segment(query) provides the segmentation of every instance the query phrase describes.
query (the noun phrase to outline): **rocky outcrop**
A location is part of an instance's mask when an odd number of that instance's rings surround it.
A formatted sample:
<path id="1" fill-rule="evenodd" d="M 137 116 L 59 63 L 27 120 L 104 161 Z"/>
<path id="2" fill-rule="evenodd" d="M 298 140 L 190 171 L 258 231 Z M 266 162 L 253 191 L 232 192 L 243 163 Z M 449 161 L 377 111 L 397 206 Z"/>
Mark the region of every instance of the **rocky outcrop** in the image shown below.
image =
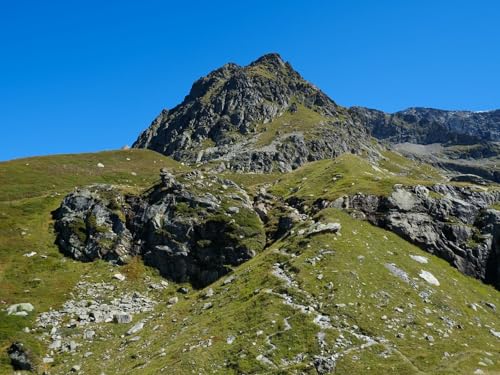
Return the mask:
<path id="1" fill-rule="evenodd" d="M 184 184 L 178 182 L 171 176 L 164 176 L 164 182 L 142 198 L 130 200 L 132 209 L 136 213 L 130 223 L 130 228 L 134 232 L 136 240 L 140 244 L 145 262 L 159 269 L 162 274 L 176 281 L 189 281 L 199 286 L 209 284 L 228 272 L 230 265 L 238 265 L 254 256 L 265 245 L 265 237 L 262 225 L 252 206 L 252 202 L 244 190 L 231 181 L 212 176 L 205 176 L 197 171 L 184 175 Z"/>
<path id="2" fill-rule="evenodd" d="M 84 261 L 103 259 L 125 264 L 131 256 L 140 255 L 148 265 L 158 268 L 162 275 L 179 282 L 190 282 L 196 286 L 205 286 L 229 272 L 229 266 L 237 265 L 253 257 L 265 245 L 265 236 L 262 224 L 246 192 L 233 182 L 210 175 L 206 176 L 196 171 L 184 175 L 178 180 L 167 171 L 163 171 L 161 182 L 142 195 L 124 195 L 110 186 L 97 185 L 77 190 L 65 197 L 60 207 L 55 213 L 57 237 L 56 242 L 64 253 L 76 259 Z"/>
<path id="3" fill-rule="evenodd" d="M 350 107 L 348 111 L 354 120 L 365 127 L 370 133 L 374 137 L 408 157 L 417 159 L 444 170 L 449 174 L 474 174 L 494 182 L 500 182 L 500 172 L 498 161 L 500 146 L 500 110 L 482 112 L 460 111 L 449 111 L 426 108 L 410 108 L 406 110 L 390 114 L 381 111 L 359 107 Z"/>
<path id="4" fill-rule="evenodd" d="M 396 185 L 392 194 L 387 197 L 359 194 L 340 198 L 333 202 L 320 201 L 316 203 L 320 207 L 330 206 L 351 210 L 354 215 L 360 215 L 376 225 L 388 229 L 429 252 L 437 255 L 446 260 L 465 274 L 478 278 L 500 289 L 500 212 L 489 207 L 500 200 L 500 191 L 476 191 L 470 188 L 445 185 L 405 187 Z"/>
<path id="5" fill-rule="evenodd" d="M 93 185 L 88 187 L 80 188 L 65 197 L 59 209 L 54 212 L 55 228 L 58 234 L 56 242 L 62 251 L 73 258 L 82 261 L 92 261 L 98 258 L 122 263 L 127 261 L 130 256 L 134 254 L 130 251 L 132 247 L 132 235 L 126 226 L 125 209 L 125 199 L 123 195 L 110 185 Z"/>
<path id="6" fill-rule="evenodd" d="M 233 64 L 227 64 L 195 82 L 189 94 L 181 104 L 170 110 L 164 110 L 138 138 L 132 147 L 149 148 L 179 160 L 191 162 L 201 162 L 219 160 L 224 163 L 224 167 L 232 170 L 266 172 L 277 171 L 289 171 L 309 161 L 331 158 L 345 152 L 360 152 L 372 148 L 368 135 L 364 127 L 354 122 L 345 108 L 336 105 L 328 96 L 306 81 L 286 62 L 278 54 L 268 54 L 244 67 Z"/>
<path id="7" fill-rule="evenodd" d="M 242 172 L 287 172 L 297 168 L 307 162 L 332 158 L 347 152 L 368 155 L 372 158 L 377 158 L 380 147 L 371 137 L 381 140 L 390 147 L 403 143 L 424 145 L 433 144 L 475 146 L 462 149 L 445 150 L 431 158 L 427 155 L 418 155 L 418 158 L 451 172 L 472 173 L 497 182 L 499 172 L 495 162 L 483 167 L 463 162 L 480 158 L 498 159 L 498 143 L 500 139 L 500 110 L 482 112 L 460 111 L 449 111 L 426 108 L 411 108 L 391 114 L 376 110 L 360 107 L 345 108 L 338 105 L 320 90 L 306 81 L 286 62 L 278 54 L 268 54 L 245 66 L 229 63 L 195 82 L 183 102 L 170 110 L 164 109 L 138 138 L 132 147 L 152 149 L 181 161 L 192 163 L 203 163 L 215 160 L 220 161 L 219 168 Z"/>

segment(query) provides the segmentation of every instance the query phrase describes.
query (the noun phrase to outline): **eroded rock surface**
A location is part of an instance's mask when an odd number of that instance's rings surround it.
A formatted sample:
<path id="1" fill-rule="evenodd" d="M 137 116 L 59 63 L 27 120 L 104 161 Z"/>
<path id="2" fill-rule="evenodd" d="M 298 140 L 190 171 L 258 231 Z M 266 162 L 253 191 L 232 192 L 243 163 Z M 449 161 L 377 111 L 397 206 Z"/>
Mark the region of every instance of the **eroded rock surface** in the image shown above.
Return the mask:
<path id="1" fill-rule="evenodd" d="M 254 256 L 265 245 L 265 236 L 262 224 L 246 192 L 233 182 L 210 175 L 206 176 L 199 172 L 190 172 L 177 179 L 167 171 L 163 171 L 161 182 L 143 195 L 126 196 L 112 186 L 96 185 L 79 189 L 65 197 L 59 209 L 55 212 L 57 237 L 57 243 L 63 252 L 77 260 L 88 261 L 103 259 L 125 264 L 131 256 L 140 255 L 148 265 L 158 268 L 162 275 L 179 282 L 190 282 L 197 286 L 207 285 L 228 272 L 231 265 L 238 265 Z"/>
<path id="2" fill-rule="evenodd" d="M 99 258 L 111 261 L 124 262 L 132 255 L 132 235 L 126 226 L 125 209 L 125 198 L 121 193 L 111 186 L 107 185 L 94 185 L 77 189 L 65 197 L 60 207 L 54 212 L 55 224 L 55 229 L 58 233 L 56 242 L 62 251 L 73 258 L 82 261 L 91 261 Z"/>

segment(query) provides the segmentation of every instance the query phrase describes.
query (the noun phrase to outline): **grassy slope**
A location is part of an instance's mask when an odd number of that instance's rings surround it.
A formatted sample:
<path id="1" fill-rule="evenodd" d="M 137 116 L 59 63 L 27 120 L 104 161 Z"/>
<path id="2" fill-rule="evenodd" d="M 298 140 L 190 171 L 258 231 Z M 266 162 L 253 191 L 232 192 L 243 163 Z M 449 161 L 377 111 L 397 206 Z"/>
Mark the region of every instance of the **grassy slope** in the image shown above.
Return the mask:
<path id="1" fill-rule="evenodd" d="M 58 357 L 51 373 L 66 373 L 73 364 L 81 364 L 85 373 L 192 373 L 274 373 L 315 372 L 308 364 L 320 350 L 317 338 L 320 328 L 313 322 L 314 314 L 304 314 L 285 304 L 279 294 L 287 293 L 297 303 L 317 306 L 322 314 L 330 316 L 333 328 L 324 330 L 330 347 L 341 335 L 355 346 L 361 342 L 352 335 L 350 326 L 357 325 L 359 332 L 389 340 L 360 350 L 355 348 L 338 361 L 337 374 L 364 373 L 471 373 L 479 367 L 492 373 L 500 371 L 499 340 L 489 333 L 490 327 L 500 331 L 499 315 L 483 304 L 487 301 L 500 306 L 500 299 L 497 291 L 461 274 L 441 260 L 423 252 L 391 233 L 356 220 L 339 211 L 327 210 L 320 213 L 323 221 L 339 221 L 342 225 L 342 236 L 320 235 L 307 239 L 296 234 L 284 239 L 235 270 L 236 281 L 225 285 L 221 279 L 212 286 L 216 294 L 207 301 L 199 297 L 204 291 L 192 292 L 171 308 L 164 303 L 179 286 L 172 283 L 167 290 L 149 292 L 159 303 L 136 343 L 120 337 L 130 326 L 105 324 L 98 330 L 98 338 L 92 343 L 84 343 L 76 355 L 65 354 Z M 133 150 L 107 153 L 26 159 L 0 164 L 0 299 L 8 304 L 28 301 L 34 304 L 38 312 L 60 305 L 68 296 L 75 282 L 82 277 L 95 281 L 109 281 L 116 269 L 102 262 L 83 264 L 62 257 L 53 243 L 50 212 L 58 206 L 61 196 L 76 186 L 100 181 L 127 184 L 138 190 L 156 180 L 158 169 L 163 166 L 184 169 L 180 165 L 153 152 Z M 393 183 L 411 183 L 437 177 L 434 171 L 424 166 L 417 166 L 395 154 L 389 154 L 377 171 L 357 157 L 346 155 L 335 160 L 313 163 L 282 177 L 274 192 L 288 197 L 294 187 L 300 187 L 294 194 L 308 200 L 322 196 L 331 198 L 356 191 L 387 193 Z M 44 349 L 33 334 L 23 334 L 21 329 L 32 324 L 33 316 L 26 318 L 7 317 L 0 314 L 0 374 L 9 370 L 4 348 L 12 339 L 22 339 L 39 355 L 45 354 Z M 154 271 L 141 267 L 124 284 L 113 281 L 121 290 L 145 290 L 144 278 L 159 279 Z M 300 287 L 289 286 L 272 274 L 273 265 L 279 261 Z M 394 263 L 415 279 L 412 286 L 391 275 L 385 267 L 385 263 Z M 429 286 L 417 276 L 422 268 L 432 273 L 442 282 L 439 287 Z M 272 181 L 272 177 L 258 180 L 252 175 L 241 175 L 238 181 L 254 190 L 256 183 Z M 409 258 L 410 254 L 427 256 L 430 264 L 420 264 Z M 285 370 L 279 370 L 256 359 L 261 354 Z M 48 256 L 27 258 L 21 255 L 32 250 Z M 326 249 L 335 252 L 322 256 L 312 265 L 310 260 Z M 429 302 L 425 302 L 418 294 L 430 290 Z M 214 306 L 206 311 L 201 306 L 210 300 Z M 231 345 L 225 340 L 233 334 L 237 338 Z M 478 312 L 468 307 L 469 302 L 478 304 Z M 95 354 L 85 359 L 82 354 L 90 350 Z M 434 343 L 425 339 L 424 334 L 434 336 Z M 301 353 L 306 358 L 291 363 Z M 333 177 L 340 173 L 343 178 L 333 182 Z M 98 162 L 104 163 L 105 168 L 96 168 Z M 450 333 L 447 323 L 454 320 Z M 478 362 L 489 364 L 483 368 Z"/>
<path id="2" fill-rule="evenodd" d="M 307 164 L 291 173 L 284 175 L 272 189 L 274 193 L 287 198 L 293 196 L 308 201 L 313 201 L 321 197 L 325 199 L 332 200 L 341 196 L 361 192 L 369 194 L 382 195 L 390 194 L 395 183 L 410 185 L 443 182 L 444 178 L 434 169 L 427 165 L 411 161 L 393 152 L 384 152 L 384 159 L 374 166 L 364 158 L 350 154 L 345 154 L 333 160 L 323 160 Z"/>
<path id="3" fill-rule="evenodd" d="M 269 145 L 273 140 L 277 139 L 279 135 L 283 135 L 295 132 L 306 132 L 308 136 L 312 136 L 314 129 L 318 127 L 327 120 L 325 117 L 311 109 L 301 104 L 297 104 L 297 111 L 292 113 L 288 111 L 281 116 L 266 124 L 258 125 L 263 128 L 256 143 L 256 147 L 261 147 Z"/>
<path id="4" fill-rule="evenodd" d="M 148 186 L 158 179 L 158 172 L 161 167 L 168 167 L 184 171 L 184 166 L 152 151 L 138 150 L 128 150 L 86 154 L 52 156 L 22 159 L 0 163 L 0 286 L 0 301 L 5 306 L 22 302 L 31 302 L 39 312 L 61 304 L 80 276 L 96 266 L 93 264 L 82 264 L 62 257 L 54 243 L 55 238 L 52 232 L 51 212 L 58 207 L 63 196 L 75 187 L 91 183 L 104 183 L 125 184 L 133 190 Z M 3 310 L 0 314 L 0 374 L 7 369 L 6 347 L 13 339 L 20 338 L 32 344 L 35 349 L 41 349 L 32 336 L 21 333 L 22 328 L 31 324 L 33 318 L 5 317 Z M 36 250 L 37 255 L 29 258 L 22 255 Z M 97 163 L 104 163 L 104 168 L 97 167 Z"/>
<path id="5" fill-rule="evenodd" d="M 285 304 L 278 293 L 291 295 L 296 303 L 319 305 L 321 313 L 331 317 L 333 327 L 325 330 L 325 340 L 331 345 L 342 336 L 352 341 L 354 348 L 338 361 L 336 374 L 366 373 L 415 374 L 471 374 L 477 367 L 493 373 L 500 370 L 500 354 L 497 339 L 488 332 L 490 328 L 498 328 L 500 324 L 497 313 L 484 305 L 485 300 L 499 305 L 500 299 L 497 291 L 463 275 L 442 261 L 409 244 L 394 234 L 353 219 L 344 213 L 333 209 L 321 212 L 324 221 L 339 221 L 343 227 L 341 236 L 329 234 L 319 235 L 306 240 L 298 234 L 278 243 L 234 271 L 235 281 L 225 285 L 223 279 L 213 284 L 215 296 L 207 300 L 201 297 L 205 291 L 191 293 L 171 308 L 159 303 L 152 319 L 148 321 L 137 343 L 116 336 L 130 328 L 107 325 L 105 330 L 114 330 L 113 338 L 86 345 L 81 351 L 91 350 L 98 355 L 99 361 L 66 355 L 67 364 L 60 362 L 57 373 L 64 373 L 75 363 L 82 363 L 86 373 L 137 373 L 146 374 L 169 373 L 270 373 L 275 374 L 302 373 L 314 374 L 315 370 L 308 364 L 319 349 L 317 338 L 320 328 L 313 322 L 314 314 L 304 314 Z M 282 263 L 304 292 L 288 286 L 271 273 L 276 261 Z M 362 349 L 357 348 L 362 342 L 351 335 L 350 328 L 355 325 L 359 327 L 356 331 L 387 341 Z M 385 263 L 394 263 L 409 274 L 415 286 L 407 284 L 392 275 L 385 267 Z M 441 283 L 440 287 L 431 286 L 417 276 L 422 269 L 433 273 Z M 424 265 L 411 259 L 410 254 L 429 257 L 429 263 Z M 309 261 L 318 256 L 322 249 L 334 250 L 312 265 Z M 266 365 L 256 358 L 264 354 L 274 365 Z M 164 300 L 175 294 L 172 287 L 160 297 Z M 116 355 L 107 360 L 101 356 L 107 349 Z M 286 365 L 299 355 L 305 358 L 300 362 Z M 204 311 L 203 306 L 208 300 L 214 304 L 212 308 Z M 423 292 L 431 294 L 427 302 L 418 294 Z M 478 312 L 467 306 L 471 303 L 479 304 Z M 229 336 L 237 337 L 231 345 L 226 342 Z M 434 343 L 425 339 L 425 335 L 433 335 Z M 492 361 L 486 368 L 477 363 Z M 285 319 L 292 328 L 286 329 Z M 395 337 L 400 332 L 404 337 Z"/>

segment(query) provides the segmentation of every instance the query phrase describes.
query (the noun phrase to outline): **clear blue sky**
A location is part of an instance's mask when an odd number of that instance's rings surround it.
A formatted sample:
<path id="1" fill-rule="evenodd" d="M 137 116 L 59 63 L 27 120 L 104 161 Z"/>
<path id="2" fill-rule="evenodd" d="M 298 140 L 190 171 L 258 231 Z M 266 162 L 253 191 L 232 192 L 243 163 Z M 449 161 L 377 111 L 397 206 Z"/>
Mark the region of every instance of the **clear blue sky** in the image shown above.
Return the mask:
<path id="1" fill-rule="evenodd" d="M 188 92 L 194 80 L 229 61 L 245 65 L 266 52 L 278 52 L 304 76 L 342 105 L 361 105 L 388 111 L 396 111 L 411 106 L 480 110 L 500 108 L 500 2 L 493 0 L 415 0 L 245 1 L 148 1 L 112 1 L 78 0 L 50 1 L 0 0 L 0 160 L 35 155 L 115 149 L 133 142 L 137 136 L 161 110 L 178 104 Z"/>

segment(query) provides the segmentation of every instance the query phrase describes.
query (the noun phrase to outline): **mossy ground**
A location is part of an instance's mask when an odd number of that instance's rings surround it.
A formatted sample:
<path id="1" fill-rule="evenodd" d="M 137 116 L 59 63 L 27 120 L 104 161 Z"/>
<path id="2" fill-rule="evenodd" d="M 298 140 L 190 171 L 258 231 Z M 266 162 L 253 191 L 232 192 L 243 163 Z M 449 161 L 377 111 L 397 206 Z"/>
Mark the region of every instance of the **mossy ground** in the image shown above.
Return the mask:
<path id="1" fill-rule="evenodd" d="M 145 280 L 160 281 L 160 276 L 137 260 L 118 268 L 103 262 L 83 263 L 64 258 L 54 244 L 51 211 L 58 207 L 63 196 L 75 186 L 98 182 L 128 184 L 130 189 L 139 191 L 157 180 L 159 168 L 165 166 L 180 170 L 188 169 L 168 159 L 149 151 L 122 151 L 107 153 L 39 158 L 0 163 L 0 299 L 7 306 L 14 303 L 32 302 L 37 313 L 58 307 L 69 298 L 77 280 L 113 282 L 118 291 L 140 291 L 159 301 L 154 312 L 133 319 L 148 318 L 144 329 L 138 333 L 139 341 L 131 341 L 124 334 L 132 325 L 103 324 L 97 327 L 98 337 L 92 342 L 83 341 L 78 327 L 73 334 L 83 346 L 74 354 L 57 354 L 55 364 L 45 366 L 53 374 L 66 373 L 77 363 L 86 374 L 167 374 L 208 373 L 222 374 L 259 373 L 274 374 L 317 373 L 311 363 L 320 350 L 317 333 L 324 331 L 324 339 L 331 348 L 337 340 L 350 340 L 353 347 L 337 360 L 336 374 L 472 374 L 478 367 L 487 374 L 500 373 L 500 342 L 489 330 L 500 331 L 500 316 L 486 302 L 500 306 L 500 294 L 491 287 L 463 275 L 442 260 L 422 251 L 394 234 L 353 218 L 343 212 L 331 209 L 320 211 L 315 220 L 342 223 L 340 234 L 321 234 L 310 237 L 299 236 L 299 230 L 308 228 L 309 223 L 300 224 L 291 235 L 276 242 L 251 260 L 234 269 L 232 282 L 227 283 L 224 278 L 210 286 L 214 291 L 214 297 L 203 298 L 206 289 L 182 295 L 175 292 L 180 285 L 172 283 L 165 290 L 148 290 Z M 280 180 L 271 190 L 283 198 L 294 196 L 312 201 L 320 197 L 332 198 L 359 191 L 376 194 L 387 194 L 395 183 L 430 183 L 439 178 L 432 169 L 400 158 L 398 154 L 387 154 L 387 163 L 374 168 L 362 159 L 352 155 L 309 164 L 287 175 L 264 176 L 259 180 L 253 175 L 238 175 L 238 182 L 256 191 L 260 183 L 272 183 L 276 177 Z M 8 316 L 2 311 L 0 317 L 0 373 L 11 373 L 5 350 L 14 339 L 26 343 L 38 359 L 46 353 L 46 345 L 37 340 L 37 334 L 22 333 L 22 327 L 33 325 L 35 313 L 25 318 Z M 332 328 L 322 329 L 313 322 L 314 313 L 304 313 L 283 301 L 284 293 L 297 303 L 314 305 L 314 311 L 330 317 Z M 386 267 L 389 262 L 408 273 L 411 282 L 407 283 L 392 275 Z M 272 273 L 278 262 L 297 286 L 289 286 Z M 375 346 L 359 347 L 361 341 L 352 334 L 352 330 L 377 339 Z M 418 276 L 423 269 L 438 277 L 440 286 L 429 285 Z M 112 279 L 112 274 L 118 271 L 128 276 L 124 283 Z M 417 263 L 410 254 L 428 257 L 428 264 Z M 166 301 L 175 294 L 180 302 L 169 307 Z M 31 251 L 37 251 L 37 256 L 23 257 Z M 212 302 L 212 308 L 203 308 L 206 302 Z M 82 354 L 89 351 L 94 353 L 87 358 Z M 96 169 L 99 161 L 106 167 Z"/>
<path id="2" fill-rule="evenodd" d="M 310 136 L 314 134 L 314 129 L 325 123 L 327 119 L 317 112 L 312 109 L 307 107 L 300 103 L 296 103 L 297 110 L 293 112 L 289 111 L 286 112 L 269 123 L 259 125 L 260 134 L 256 143 L 256 147 L 261 147 L 269 145 L 272 141 L 276 139 L 281 135 L 297 132 L 306 132 Z"/>

